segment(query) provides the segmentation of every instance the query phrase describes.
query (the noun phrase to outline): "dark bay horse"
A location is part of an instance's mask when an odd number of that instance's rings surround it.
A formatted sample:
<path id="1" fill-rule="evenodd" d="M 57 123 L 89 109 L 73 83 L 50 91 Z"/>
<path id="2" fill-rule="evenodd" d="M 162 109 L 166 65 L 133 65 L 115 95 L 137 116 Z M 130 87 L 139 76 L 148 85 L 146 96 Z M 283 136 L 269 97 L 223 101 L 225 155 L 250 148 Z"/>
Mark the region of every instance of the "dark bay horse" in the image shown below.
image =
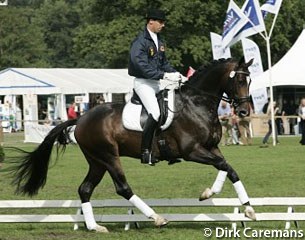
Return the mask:
<path id="1" fill-rule="evenodd" d="M 107 232 L 106 228 L 97 224 L 94 217 L 90 199 L 95 188 L 101 181 L 107 170 L 113 180 L 117 194 L 128 200 L 146 216 L 154 220 L 156 226 L 166 225 L 168 221 L 158 214 L 136 195 L 132 191 L 126 180 L 120 161 L 120 156 L 126 156 L 140 158 L 141 133 L 124 129 L 122 122 L 122 113 L 124 104 L 114 103 L 106 103 L 93 108 L 78 119 L 66 121 L 52 129 L 41 144 L 32 152 L 24 152 L 24 159 L 13 169 L 14 177 L 13 183 L 17 186 L 16 193 L 35 195 L 46 183 L 50 157 L 54 143 L 57 143 L 57 150 L 64 150 L 69 141 L 69 132 L 71 127 L 76 125 L 74 135 L 89 165 L 89 170 L 78 191 L 80 196 L 85 221 L 88 229 L 103 232 Z M 214 166 L 218 170 L 218 174 L 212 187 L 205 190 L 200 197 L 200 200 L 208 199 L 214 194 L 220 193 L 226 177 L 230 179 L 241 202 L 245 207 L 245 213 L 248 218 L 255 219 L 255 213 L 249 202 L 249 198 L 243 185 L 236 172 L 225 159 L 218 147 L 222 134 L 217 112 L 218 106 L 225 92 L 228 96 L 226 100 L 231 102 L 239 116 L 247 116 L 249 112 L 249 73 L 248 68 L 253 62 L 236 61 L 231 59 L 222 59 L 211 63 L 208 67 L 203 67 L 197 70 L 193 76 L 175 91 L 175 116 L 171 126 L 160 134 L 172 151 L 172 157 Z M 157 144 L 159 136 L 155 136 L 153 146 L 154 152 L 157 158 L 161 157 Z"/>

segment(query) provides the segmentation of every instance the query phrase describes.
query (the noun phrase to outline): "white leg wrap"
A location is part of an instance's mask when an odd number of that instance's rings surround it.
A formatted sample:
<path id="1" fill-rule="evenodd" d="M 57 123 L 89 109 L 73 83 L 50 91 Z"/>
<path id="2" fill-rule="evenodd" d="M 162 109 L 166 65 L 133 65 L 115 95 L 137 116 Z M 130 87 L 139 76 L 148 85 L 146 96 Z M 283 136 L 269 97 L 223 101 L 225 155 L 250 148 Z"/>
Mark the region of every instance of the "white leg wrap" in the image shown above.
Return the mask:
<path id="1" fill-rule="evenodd" d="M 241 181 L 237 181 L 237 182 L 233 184 L 234 187 L 239 199 L 242 204 L 244 204 L 248 202 L 249 202 L 249 198 L 245 189 Z"/>
<path id="2" fill-rule="evenodd" d="M 151 208 L 141 199 L 136 195 L 133 195 L 129 200 L 132 204 L 140 210 L 146 217 L 151 218 L 154 213 L 155 215 L 155 211 Z"/>
<path id="3" fill-rule="evenodd" d="M 89 231 L 90 230 L 95 230 L 97 225 L 97 224 L 94 218 L 92 206 L 90 202 L 86 202 L 81 204 L 82 210 L 84 217 L 86 225 Z"/>
<path id="4" fill-rule="evenodd" d="M 223 186 L 227 176 L 227 172 L 225 171 L 220 170 L 218 173 L 217 177 L 211 189 L 213 193 L 218 194 L 221 192 Z"/>

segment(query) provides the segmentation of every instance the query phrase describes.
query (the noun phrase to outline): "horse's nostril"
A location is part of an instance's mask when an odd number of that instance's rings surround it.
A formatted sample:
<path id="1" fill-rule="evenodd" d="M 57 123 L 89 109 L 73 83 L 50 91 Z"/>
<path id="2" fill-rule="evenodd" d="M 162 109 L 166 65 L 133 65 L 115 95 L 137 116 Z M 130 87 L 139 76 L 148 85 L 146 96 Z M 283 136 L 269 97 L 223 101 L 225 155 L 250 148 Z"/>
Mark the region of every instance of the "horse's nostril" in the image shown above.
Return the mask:
<path id="1" fill-rule="evenodd" d="M 249 112 L 246 110 L 240 110 L 238 113 L 238 114 L 240 117 L 244 117 L 248 116 Z"/>

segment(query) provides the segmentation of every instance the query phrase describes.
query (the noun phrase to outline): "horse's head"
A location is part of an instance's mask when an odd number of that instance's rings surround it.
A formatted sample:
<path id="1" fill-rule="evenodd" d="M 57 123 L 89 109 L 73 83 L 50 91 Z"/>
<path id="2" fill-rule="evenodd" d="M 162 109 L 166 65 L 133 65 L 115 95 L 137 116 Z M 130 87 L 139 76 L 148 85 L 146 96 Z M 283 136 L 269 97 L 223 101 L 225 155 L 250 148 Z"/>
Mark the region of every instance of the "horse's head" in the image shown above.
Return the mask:
<path id="1" fill-rule="evenodd" d="M 247 63 L 244 62 L 244 59 L 241 59 L 239 63 L 234 66 L 233 64 L 232 69 L 229 69 L 228 76 L 228 80 L 226 85 L 225 90 L 224 90 L 228 97 L 228 99 L 232 104 L 238 116 L 244 117 L 249 115 L 250 112 L 249 105 L 250 98 L 249 93 L 249 87 L 251 82 L 250 77 L 250 73 L 248 69 L 249 66 L 253 63 L 253 59 L 252 59 Z"/>

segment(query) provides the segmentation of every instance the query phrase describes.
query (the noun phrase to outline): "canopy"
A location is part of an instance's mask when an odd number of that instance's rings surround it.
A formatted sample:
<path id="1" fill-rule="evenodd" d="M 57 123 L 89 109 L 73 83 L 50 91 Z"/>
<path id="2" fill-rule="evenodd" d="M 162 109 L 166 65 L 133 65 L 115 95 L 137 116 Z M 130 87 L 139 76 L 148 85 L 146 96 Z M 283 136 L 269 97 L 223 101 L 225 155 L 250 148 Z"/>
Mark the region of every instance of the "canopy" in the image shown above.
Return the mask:
<path id="1" fill-rule="evenodd" d="M 305 53 L 305 29 L 304 29 L 295 43 L 289 50 L 282 59 L 275 64 L 271 69 L 272 79 L 272 86 L 281 86 L 285 85 L 296 86 L 305 86 L 305 76 L 304 72 L 305 66 L 305 59 L 304 61 Z M 269 78 L 269 69 L 262 74 L 254 78 L 253 79 L 251 86 L 252 91 L 260 88 L 269 87 L 270 83 Z"/>
<path id="2" fill-rule="evenodd" d="M 127 93 L 131 91 L 133 86 L 133 77 L 128 75 L 127 69 L 78 69 L 56 68 L 9 68 L 0 72 L 0 95 L 11 95 L 34 94 L 70 94 L 93 93 Z"/>

